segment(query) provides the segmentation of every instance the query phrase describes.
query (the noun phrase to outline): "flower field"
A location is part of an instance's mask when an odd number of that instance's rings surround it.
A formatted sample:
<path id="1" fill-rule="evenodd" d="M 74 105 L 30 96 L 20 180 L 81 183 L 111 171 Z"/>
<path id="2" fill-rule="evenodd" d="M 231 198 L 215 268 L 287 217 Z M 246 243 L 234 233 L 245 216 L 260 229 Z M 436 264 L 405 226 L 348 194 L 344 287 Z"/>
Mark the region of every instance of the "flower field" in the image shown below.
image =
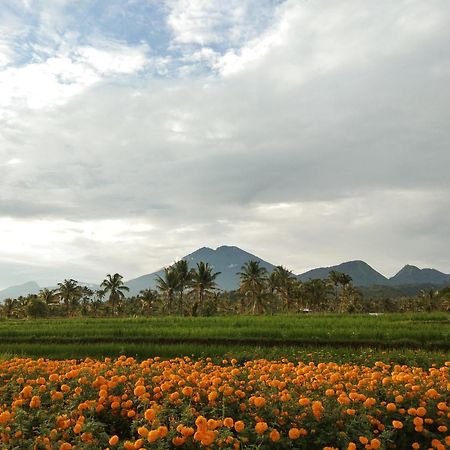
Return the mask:
<path id="1" fill-rule="evenodd" d="M 233 359 L 215 363 L 209 358 L 198 359 L 178 358 L 170 360 L 151 359 L 140 361 L 122 356 L 116 359 L 55 360 L 16 358 L 0 361 L 0 438 L 4 449 L 169 449 L 173 448 L 246 449 L 445 449 L 450 447 L 449 362 L 428 369 L 377 362 L 370 366 L 348 364 L 255 360 L 240 364 Z"/>

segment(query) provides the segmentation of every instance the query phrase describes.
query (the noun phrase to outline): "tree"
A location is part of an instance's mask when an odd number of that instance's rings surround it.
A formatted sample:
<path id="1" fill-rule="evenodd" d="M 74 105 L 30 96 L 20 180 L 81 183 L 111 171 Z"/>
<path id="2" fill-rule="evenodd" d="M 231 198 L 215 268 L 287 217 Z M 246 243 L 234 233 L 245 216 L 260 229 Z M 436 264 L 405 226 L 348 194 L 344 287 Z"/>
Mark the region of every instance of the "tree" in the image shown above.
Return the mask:
<path id="1" fill-rule="evenodd" d="M 330 293 L 330 286 L 325 280 L 321 279 L 311 279 L 302 283 L 302 297 L 306 299 L 307 306 L 312 309 L 323 310 L 327 308 L 328 304 L 328 297 Z"/>
<path id="2" fill-rule="evenodd" d="M 175 293 L 179 290 L 179 282 L 177 273 L 173 266 L 169 266 L 171 267 L 164 268 L 164 272 L 163 277 L 156 275 L 156 284 L 157 288 L 160 292 L 164 294 L 167 300 L 167 308 L 169 315 L 172 311 L 172 306 Z"/>
<path id="3" fill-rule="evenodd" d="M 115 275 L 108 274 L 101 284 L 100 287 L 104 288 L 105 296 L 108 291 L 109 293 L 109 302 L 111 303 L 112 313 L 114 316 L 115 312 L 115 307 L 119 301 L 125 298 L 125 295 L 123 291 L 129 291 L 129 289 L 122 280 L 123 276 L 117 273 L 113 274 Z"/>
<path id="4" fill-rule="evenodd" d="M 266 290 L 268 278 L 266 269 L 260 266 L 260 262 L 252 260 L 244 264 L 241 268 L 241 272 L 237 272 L 240 278 L 240 284 L 239 288 L 240 292 L 246 296 L 250 297 L 252 308 L 252 312 L 254 315 L 258 309 L 258 312 L 263 312 L 264 308 L 263 301 L 264 291 Z"/>
<path id="5" fill-rule="evenodd" d="M 59 303 L 59 299 L 57 289 L 52 289 L 44 288 L 40 290 L 38 294 L 38 298 L 41 300 L 49 307 Z"/>
<path id="6" fill-rule="evenodd" d="M 435 301 L 438 296 L 439 292 L 433 289 L 430 289 L 426 290 L 421 290 L 419 296 L 419 298 L 421 301 L 425 310 L 425 311 L 429 312 L 436 308 L 436 304 L 434 304 L 438 302 Z"/>
<path id="7" fill-rule="evenodd" d="M 65 279 L 63 283 L 58 283 L 59 288 L 58 293 L 62 302 L 66 305 L 66 311 L 69 316 L 77 306 L 80 299 L 82 295 L 82 286 L 80 286 L 76 280 L 72 279 Z"/>
<path id="8" fill-rule="evenodd" d="M 140 291 L 138 299 L 139 299 L 141 305 L 141 309 L 144 314 L 146 313 L 147 315 L 151 316 L 153 311 L 154 304 L 158 298 L 158 295 L 156 291 L 151 289 L 146 289 Z"/>
<path id="9" fill-rule="evenodd" d="M 9 298 L 6 298 L 4 301 L 4 308 L 5 314 L 7 318 L 11 318 L 13 317 L 15 313 L 15 309 L 17 305 L 17 300 Z"/>
<path id="10" fill-rule="evenodd" d="M 192 279 L 193 271 L 189 269 L 187 260 L 178 260 L 173 266 L 174 271 L 176 272 L 178 284 L 179 298 L 179 311 L 180 315 L 183 315 L 183 297 L 184 291 L 189 285 Z"/>
<path id="11" fill-rule="evenodd" d="M 334 297 L 336 305 L 338 303 L 338 299 L 339 293 L 338 289 L 340 282 L 342 273 L 334 270 L 331 270 L 328 275 L 328 278 L 330 282 L 334 287 Z"/>
<path id="12" fill-rule="evenodd" d="M 103 303 L 103 300 L 106 294 L 105 290 L 101 289 L 99 289 L 94 291 L 94 295 L 91 301 L 91 310 L 95 317 L 97 315 L 100 308 Z"/>
<path id="13" fill-rule="evenodd" d="M 292 307 L 293 290 L 297 282 L 297 279 L 294 274 L 283 266 L 277 266 L 274 270 L 270 275 L 269 279 L 269 283 L 274 291 L 276 291 L 280 297 L 282 306 L 284 311 L 289 311 Z"/>
<path id="14" fill-rule="evenodd" d="M 360 291 L 354 286 L 349 282 L 344 284 L 343 283 L 343 288 L 342 293 L 340 297 L 339 308 L 340 312 L 345 312 L 352 313 L 361 312 L 363 307 L 362 299 L 362 295 Z"/>
<path id="15" fill-rule="evenodd" d="M 204 302 L 205 295 L 216 290 L 217 288 L 216 278 L 222 272 L 213 272 L 213 267 L 206 263 L 201 261 L 197 264 L 197 268 L 193 270 L 192 275 L 191 282 L 190 280 L 191 293 L 196 293 L 197 299 L 193 306 L 192 313 L 194 315 L 196 315 L 199 306 L 203 306 Z"/>
<path id="16" fill-rule="evenodd" d="M 26 312 L 28 316 L 32 318 L 45 317 L 47 316 L 47 304 L 37 296 L 33 297 L 30 297 L 27 302 L 26 308 Z"/>

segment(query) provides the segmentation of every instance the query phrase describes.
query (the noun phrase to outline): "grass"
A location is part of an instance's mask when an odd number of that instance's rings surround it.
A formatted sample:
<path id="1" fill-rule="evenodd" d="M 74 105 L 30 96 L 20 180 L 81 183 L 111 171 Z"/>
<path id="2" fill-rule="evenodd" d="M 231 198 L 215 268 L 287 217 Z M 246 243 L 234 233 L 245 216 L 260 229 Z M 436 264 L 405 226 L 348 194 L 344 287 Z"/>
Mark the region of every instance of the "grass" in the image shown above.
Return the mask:
<path id="1" fill-rule="evenodd" d="M 256 358 L 286 358 L 294 360 L 349 362 L 363 364 L 380 360 L 422 366 L 438 365 L 450 359 L 450 315 L 443 313 L 434 314 L 388 314 L 380 316 L 358 315 L 331 315 L 206 317 L 104 318 L 87 318 L 5 321 L 0 322 L 0 338 L 3 353 L 35 357 L 82 359 L 86 357 L 100 358 L 124 354 L 142 359 L 157 356 L 168 358 L 185 355 L 190 355 L 196 358 L 208 356 L 218 359 L 234 357 L 241 361 Z"/>
<path id="2" fill-rule="evenodd" d="M 87 318 L 10 321 L 0 322 L 0 340 L 4 343 L 31 342 L 52 343 L 98 343 L 107 342 L 162 343 L 191 342 L 204 343 L 208 341 L 218 344 L 222 341 L 228 345 L 236 341 L 253 344 L 257 342 L 274 345 L 286 343 L 297 344 L 326 344 L 354 346 L 371 344 L 375 346 L 386 347 L 403 345 L 413 347 L 450 349 L 450 315 L 446 313 L 432 314 L 388 314 L 380 316 L 358 315 L 304 315 L 208 317 L 104 318 Z"/>

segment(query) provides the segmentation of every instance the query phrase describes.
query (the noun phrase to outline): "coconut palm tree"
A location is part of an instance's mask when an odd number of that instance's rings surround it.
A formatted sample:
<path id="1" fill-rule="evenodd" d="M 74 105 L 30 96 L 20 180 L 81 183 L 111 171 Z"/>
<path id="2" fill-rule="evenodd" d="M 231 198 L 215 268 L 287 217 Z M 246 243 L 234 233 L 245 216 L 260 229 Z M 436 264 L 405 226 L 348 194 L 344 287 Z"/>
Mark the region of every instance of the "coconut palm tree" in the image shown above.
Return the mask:
<path id="1" fill-rule="evenodd" d="M 321 279 L 310 279 L 310 280 L 303 282 L 301 290 L 302 291 L 301 296 L 306 300 L 308 308 L 319 310 L 323 310 L 327 308 L 328 304 L 328 297 L 331 291 L 331 287 L 325 280 Z"/>
<path id="2" fill-rule="evenodd" d="M 44 288 L 39 291 L 38 296 L 40 300 L 44 301 L 48 308 L 49 307 L 55 305 L 59 303 L 59 299 L 57 289 L 54 289 Z"/>
<path id="3" fill-rule="evenodd" d="M 192 314 L 196 315 L 199 306 L 203 306 L 204 302 L 205 295 L 218 289 L 216 281 L 217 276 L 222 272 L 213 272 L 213 267 L 206 263 L 201 261 L 197 264 L 197 268 L 192 271 L 192 277 L 190 283 L 191 293 L 196 293 L 197 299 L 193 306 L 192 310 Z"/>
<path id="4" fill-rule="evenodd" d="M 3 303 L 4 307 L 5 314 L 7 318 L 11 318 L 14 316 L 15 310 L 17 304 L 17 300 L 9 298 L 6 298 Z"/>
<path id="5" fill-rule="evenodd" d="M 158 295 L 156 291 L 152 289 L 150 289 L 140 290 L 138 298 L 140 302 L 142 312 L 147 314 L 148 315 L 152 315 L 153 309 L 154 304 L 158 298 Z"/>
<path id="6" fill-rule="evenodd" d="M 156 286 L 159 291 L 164 294 L 167 300 L 167 308 L 169 315 L 172 311 L 172 305 L 174 298 L 175 292 L 179 291 L 179 284 L 178 275 L 175 269 L 171 266 L 164 269 L 163 277 L 156 275 Z"/>
<path id="7" fill-rule="evenodd" d="M 337 305 L 338 300 L 338 296 L 339 294 L 338 289 L 340 282 L 342 273 L 334 270 L 331 270 L 328 275 L 328 278 L 331 284 L 333 285 L 334 289 L 334 298 Z"/>
<path id="8" fill-rule="evenodd" d="M 289 311 L 291 307 L 293 295 L 293 291 L 297 280 L 296 276 L 289 270 L 282 266 L 277 266 L 274 270 L 270 275 L 269 279 L 269 283 L 273 289 L 277 292 L 281 299 L 284 311 Z"/>
<path id="9" fill-rule="evenodd" d="M 66 311 L 69 315 L 76 307 L 82 295 L 82 286 L 80 286 L 76 280 L 72 279 L 65 279 L 62 283 L 58 283 L 59 288 L 57 292 L 62 302 L 66 307 Z"/>
<path id="10" fill-rule="evenodd" d="M 263 267 L 260 266 L 260 262 L 252 260 L 244 264 L 241 268 L 241 272 L 237 272 L 240 278 L 240 284 L 239 289 L 242 294 L 250 297 L 252 306 L 252 313 L 255 314 L 257 310 L 262 313 L 264 309 L 263 300 L 265 290 L 266 290 L 268 282 L 267 270 Z"/>
<path id="11" fill-rule="evenodd" d="M 183 295 L 185 290 L 189 285 L 192 279 L 193 274 L 193 270 L 189 268 L 187 260 L 179 260 L 172 266 L 175 271 L 177 276 L 178 281 L 179 301 L 179 311 L 180 315 L 183 315 Z"/>
<path id="12" fill-rule="evenodd" d="M 115 275 L 108 274 L 101 284 L 100 287 L 104 289 L 105 296 L 109 291 L 109 301 L 111 304 L 112 314 L 115 315 L 115 307 L 119 301 L 125 298 L 125 295 L 123 291 L 129 291 L 129 289 L 122 280 L 123 276 L 117 273 L 113 274 Z"/>

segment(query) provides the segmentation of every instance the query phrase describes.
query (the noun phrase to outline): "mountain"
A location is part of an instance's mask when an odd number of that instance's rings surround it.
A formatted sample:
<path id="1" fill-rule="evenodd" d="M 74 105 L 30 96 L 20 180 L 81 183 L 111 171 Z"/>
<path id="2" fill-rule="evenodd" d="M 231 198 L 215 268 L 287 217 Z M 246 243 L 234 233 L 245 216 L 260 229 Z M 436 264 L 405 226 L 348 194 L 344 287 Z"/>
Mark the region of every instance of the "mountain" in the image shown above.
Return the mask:
<path id="1" fill-rule="evenodd" d="M 37 283 L 32 281 L 26 283 L 6 288 L 0 291 L 0 302 L 8 298 L 13 298 L 11 299 L 17 298 L 20 296 L 26 296 L 30 294 L 37 294 L 41 289 Z"/>
<path id="2" fill-rule="evenodd" d="M 190 268 L 195 268 L 198 262 L 203 261 L 210 264 L 215 272 L 222 272 L 216 279 L 218 286 L 222 289 L 227 291 L 237 289 L 239 285 L 239 277 L 237 274 L 245 263 L 251 260 L 259 261 L 261 266 L 270 272 L 274 270 L 275 266 L 254 255 L 234 246 L 221 246 L 215 250 L 207 247 L 203 247 L 181 258 L 187 261 Z M 150 288 L 155 289 L 156 285 L 156 275 L 162 276 L 164 272 L 162 268 L 162 270 L 127 281 L 125 284 L 130 288 L 129 295 L 137 295 L 140 290 Z"/>
<path id="3" fill-rule="evenodd" d="M 411 265 L 405 265 L 398 273 L 389 279 L 389 285 L 394 286 L 407 285 L 424 284 L 438 286 L 446 285 L 450 284 L 450 275 L 441 272 L 437 270 L 428 268 L 420 269 L 418 267 Z"/>
<path id="4" fill-rule="evenodd" d="M 358 260 L 354 261 L 345 262 L 341 264 L 329 267 L 324 267 L 311 270 L 297 276 L 300 281 L 306 281 L 309 279 L 322 279 L 327 278 L 330 271 L 342 272 L 350 276 L 354 285 L 359 286 L 383 285 L 388 284 L 388 279 L 374 269 L 369 265 L 363 261 Z"/>

